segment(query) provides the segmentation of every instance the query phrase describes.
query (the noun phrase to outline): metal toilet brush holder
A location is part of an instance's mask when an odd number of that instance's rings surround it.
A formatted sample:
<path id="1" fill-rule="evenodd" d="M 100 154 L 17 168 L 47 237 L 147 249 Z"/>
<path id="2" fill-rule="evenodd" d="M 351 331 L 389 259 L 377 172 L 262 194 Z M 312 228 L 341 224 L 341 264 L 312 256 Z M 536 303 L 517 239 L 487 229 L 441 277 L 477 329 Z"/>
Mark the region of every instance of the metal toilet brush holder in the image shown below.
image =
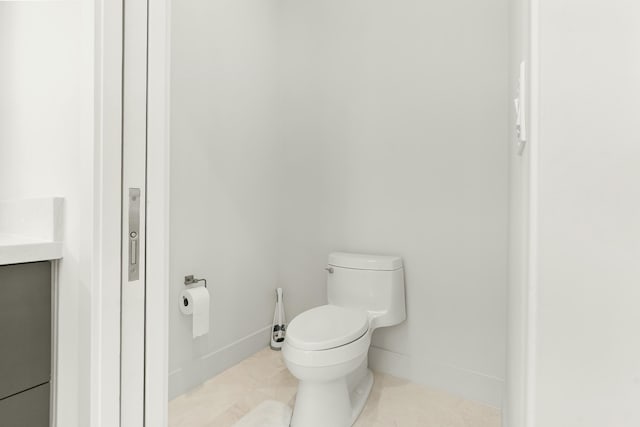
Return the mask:
<path id="1" fill-rule="evenodd" d="M 285 340 L 286 332 L 286 320 L 283 302 L 283 292 L 282 288 L 276 288 L 276 302 L 273 323 L 271 333 L 271 342 L 270 346 L 272 350 L 279 351 L 281 350 Z"/>

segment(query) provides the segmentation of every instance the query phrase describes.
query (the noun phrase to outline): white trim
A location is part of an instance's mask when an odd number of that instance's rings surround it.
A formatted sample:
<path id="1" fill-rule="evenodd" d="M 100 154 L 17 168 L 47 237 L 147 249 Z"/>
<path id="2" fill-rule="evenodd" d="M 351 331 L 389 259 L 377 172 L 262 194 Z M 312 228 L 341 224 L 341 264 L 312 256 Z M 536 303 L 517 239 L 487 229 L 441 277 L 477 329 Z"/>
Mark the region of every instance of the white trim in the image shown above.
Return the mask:
<path id="1" fill-rule="evenodd" d="M 539 26 L 540 12 L 540 0 L 530 0 L 530 39 L 529 44 L 530 68 L 529 72 L 530 78 L 530 135 L 530 161 L 528 183 L 529 183 L 528 222 L 527 302 L 526 350 L 525 421 L 527 427 L 536 427 L 536 374 L 538 299 L 538 256 L 539 172 L 540 118 L 539 114 L 540 102 L 540 30 Z"/>
<path id="2" fill-rule="evenodd" d="M 270 331 L 272 325 L 268 325 L 244 337 L 239 339 L 232 343 L 212 352 L 208 353 L 201 357 L 202 360 L 206 360 L 236 347 L 249 340 L 251 340 L 257 337 L 260 337 L 260 342 L 263 342 L 262 338 L 266 334 L 268 338 L 269 335 L 267 331 Z M 262 349 L 266 345 L 260 345 L 258 349 Z"/>
<path id="3" fill-rule="evenodd" d="M 469 400 L 478 402 L 496 408 L 501 408 L 503 403 L 504 379 L 461 368 L 455 366 L 422 359 L 414 363 L 413 359 L 409 356 L 373 346 L 369 349 L 369 365 L 372 370 L 385 373 L 432 388 L 442 390 Z"/>
<path id="4" fill-rule="evenodd" d="M 147 160 L 147 197 L 148 203 L 147 226 L 147 267 L 146 312 L 145 393 L 145 426 L 166 426 L 168 418 L 168 358 L 169 324 L 168 320 L 169 260 L 169 240 L 170 186 L 169 103 L 170 89 L 169 85 L 170 57 L 170 0 L 149 0 L 148 21 L 148 53 Z"/>
<path id="5" fill-rule="evenodd" d="M 122 2 L 103 0 L 96 2 L 95 18 L 95 122 L 94 243 L 92 275 L 91 337 L 90 426 L 95 427 L 110 427 L 119 425 L 120 375 L 120 241 L 121 219 L 121 137 L 122 39 Z"/>
<path id="6" fill-rule="evenodd" d="M 411 377 L 411 358 L 407 355 L 401 354 L 377 347 L 371 346 L 368 354 L 369 360 L 368 358 L 369 367 L 373 370 L 379 372 L 390 374 L 399 378 L 407 379 Z"/>
<path id="7" fill-rule="evenodd" d="M 172 371 L 170 374 L 172 387 L 168 395 L 170 400 L 192 389 L 202 383 L 204 378 L 211 378 L 225 370 L 235 365 L 240 361 L 268 347 L 270 338 L 271 325 L 268 325 L 254 332 L 253 332 L 238 340 L 212 352 L 203 355 L 192 361 L 187 365 Z"/>

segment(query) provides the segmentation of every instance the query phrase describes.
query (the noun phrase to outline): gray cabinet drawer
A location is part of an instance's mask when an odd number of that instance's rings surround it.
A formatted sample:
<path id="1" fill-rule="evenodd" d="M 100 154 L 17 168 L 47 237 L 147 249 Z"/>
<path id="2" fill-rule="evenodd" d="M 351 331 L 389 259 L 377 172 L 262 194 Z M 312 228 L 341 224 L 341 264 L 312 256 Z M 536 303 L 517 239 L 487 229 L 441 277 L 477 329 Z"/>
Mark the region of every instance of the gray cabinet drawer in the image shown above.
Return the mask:
<path id="1" fill-rule="evenodd" d="M 0 400 L 0 425 L 10 427 L 49 427 L 49 409 L 50 405 L 49 390 L 49 384 L 45 384 L 20 393 L 16 395 Z"/>
<path id="2" fill-rule="evenodd" d="M 0 266 L 0 399 L 50 381 L 51 359 L 51 269 L 49 261 L 35 263 Z"/>

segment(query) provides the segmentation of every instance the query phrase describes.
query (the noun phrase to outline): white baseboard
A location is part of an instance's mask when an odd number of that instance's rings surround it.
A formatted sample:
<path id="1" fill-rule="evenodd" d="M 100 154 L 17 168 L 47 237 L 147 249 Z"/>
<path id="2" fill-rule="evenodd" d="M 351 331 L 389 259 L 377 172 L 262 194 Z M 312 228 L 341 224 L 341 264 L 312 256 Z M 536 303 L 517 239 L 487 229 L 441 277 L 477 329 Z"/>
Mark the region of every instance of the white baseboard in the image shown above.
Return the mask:
<path id="1" fill-rule="evenodd" d="M 404 379 L 411 380 L 411 358 L 407 355 L 394 352 L 377 347 L 371 346 L 369 350 L 369 357 L 368 362 L 371 369 L 375 371 L 385 373 Z"/>
<path id="2" fill-rule="evenodd" d="M 410 356 L 371 346 L 369 353 L 369 366 L 375 371 L 386 373 L 426 386 L 446 391 L 464 398 L 482 403 L 497 408 L 502 408 L 504 383 L 502 379 L 448 365 L 426 360 L 415 361 Z M 211 353 L 202 356 L 189 364 L 169 373 L 169 396 L 170 400 L 192 389 L 264 348 L 269 344 L 271 325 L 261 329 Z"/>
<path id="3" fill-rule="evenodd" d="M 269 325 L 213 352 L 204 355 L 186 365 L 169 373 L 169 401 L 180 395 L 185 393 L 225 370 L 235 365 L 243 360 L 268 346 L 270 342 L 270 336 L 271 326 Z"/>
<path id="4" fill-rule="evenodd" d="M 487 375 L 428 360 L 416 360 L 407 355 L 397 353 L 373 346 L 369 350 L 369 366 L 375 371 L 386 373 L 429 387 L 440 389 L 470 400 L 476 401 L 495 408 L 502 408 L 504 384 L 505 380 Z"/>

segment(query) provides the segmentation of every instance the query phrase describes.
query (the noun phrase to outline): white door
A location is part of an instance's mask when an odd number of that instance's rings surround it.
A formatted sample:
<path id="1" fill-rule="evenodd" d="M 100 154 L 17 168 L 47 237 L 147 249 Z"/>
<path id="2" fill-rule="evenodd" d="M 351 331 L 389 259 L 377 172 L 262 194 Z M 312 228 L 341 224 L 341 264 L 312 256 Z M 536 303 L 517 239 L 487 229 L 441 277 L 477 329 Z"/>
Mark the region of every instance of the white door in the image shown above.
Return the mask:
<path id="1" fill-rule="evenodd" d="M 121 427 L 144 427 L 145 379 L 145 326 L 146 250 L 146 204 L 147 198 L 146 183 L 147 133 L 147 0 L 126 0 L 124 4 L 123 83 L 123 148 L 122 157 L 123 174 L 122 203 L 123 207 L 122 224 L 121 353 L 121 372 L 120 423 Z"/>

